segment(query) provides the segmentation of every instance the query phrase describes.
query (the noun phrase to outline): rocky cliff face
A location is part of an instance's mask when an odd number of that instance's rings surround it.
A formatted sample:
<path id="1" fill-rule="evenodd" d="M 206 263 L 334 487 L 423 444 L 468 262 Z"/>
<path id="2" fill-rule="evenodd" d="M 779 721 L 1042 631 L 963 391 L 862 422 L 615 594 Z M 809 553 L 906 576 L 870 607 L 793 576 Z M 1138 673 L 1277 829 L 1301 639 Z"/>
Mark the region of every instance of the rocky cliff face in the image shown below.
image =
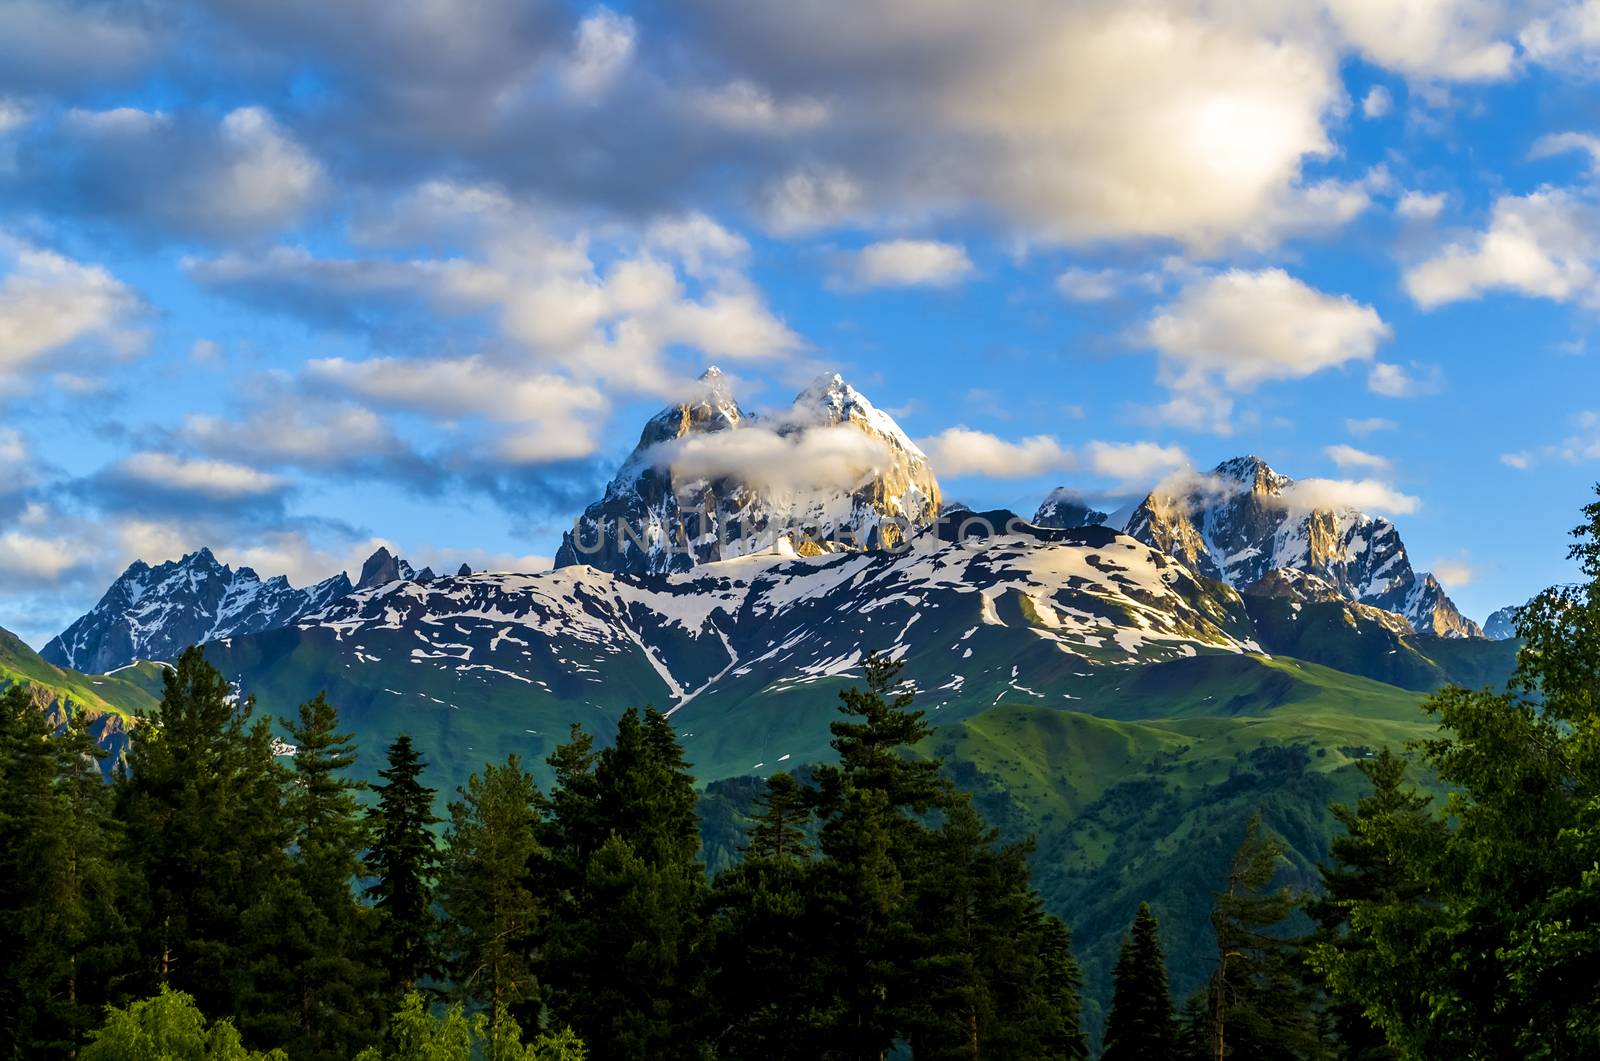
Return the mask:
<path id="1" fill-rule="evenodd" d="M 1333 509 L 1303 505 L 1294 490 L 1294 480 L 1278 473 L 1255 456 L 1232 459 L 1177 488 L 1154 491 L 1134 510 L 1126 526 L 1127 533 L 1174 556 L 1199 573 L 1240 588 L 1258 583 L 1278 568 L 1313 574 L 1350 600 L 1403 615 L 1418 632 L 1447 637 L 1479 637 L 1482 630 L 1460 613 L 1431 574 L 1415 572 L 1396 528 L 1390 521 L 1349 508 Z"/>
<path id="2" fill-rule="evenodd" d="M 649 574 L 685 571 L 699 564 L 762 552 L 785 538 L 798 555 L 899 547 L 917 530 L 935 522 L 940 505 L 939 489 L 926 457 L 890 417 L 837 375 L 824 376 L 798 395 L 790 408 L 763 419 L 743 411 L 720 372 L 713 368 L 701 380 L 701 392 L 660 412 L 645 425 L 638 444 L 599 500 L 588 507 L 565 538 L 554 563 L 558 567 L 586 564 L 606 571 Z"/>

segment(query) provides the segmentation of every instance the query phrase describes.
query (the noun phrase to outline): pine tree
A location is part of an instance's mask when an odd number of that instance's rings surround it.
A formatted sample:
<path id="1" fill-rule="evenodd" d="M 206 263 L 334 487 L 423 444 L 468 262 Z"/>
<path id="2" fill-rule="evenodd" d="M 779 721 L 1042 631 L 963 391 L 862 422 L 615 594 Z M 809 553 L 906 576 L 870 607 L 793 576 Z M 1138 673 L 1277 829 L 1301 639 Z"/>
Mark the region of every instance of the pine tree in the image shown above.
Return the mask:
<path id="1" fill-rule="evenodd" d="M 709 890 L 698 857 L 699 838 L 694 783 L 668 719 L 659 712 L 628 710 L 619 721 L 615 742 L 594 758 L 585 737 L 551 756 L 559 779 L 551 800 L 555 818 L 549 833 L 558 845 L 554 860 L 567 881 L 546 946 L 546 979 L 552 986 L 552 1012 L 575 1029 L 598 1057 L 694 1058 L 701 1055 L 702 1022 L 709 1019 L 705 977 L 705 915 Z"/>
<path id="2" fill-rule="evenodd" d="M 254 1041 L 284 1045 L 293 1056 L 311 1061 L 344 1061 L 370 1037 L 378 972 L 368 961 L 372 914 L 351 891 L 368 834 L 356 795 L 365 786 L 345 776 L 357 759 L 351 735 L 339 732 L 336 709 L 321 695 L 300 707 L 288 730 L 295 749 L 283 805 L 294 848 L 292 873 L 273 883 L 269 900 L 254 913 L 251 924 L 258 945 L 252 961 L 250 994 L 241 1001 L 240 1029 Z"/>
<path id="3" fill-rule="evenodd" d="M 1158 924 L 1148 904 L 1140 903 L 1129 936 L 1125 937 L 1114 973 L 1114 995 L 1106 1027 L 1103 1061 L 1166 1061 L 1176 1056 L 1177 1036 Z"/>
<path id="4" fill-rule="evenodd" d="M 400 735 L 387 751 L 387 768 L 378 772 L 384 782 L 373 787 L 378 799 L 368 813 L 372 844 L 363 861 L 366 874 L 374 879 L 365 891 L 378 917 L 375 962 L 383 972 L 385 997 L 391 1010 L 421 982 L 441 975 L 436 945 L 438 923 L 432 902 L 439 866 L 437 843 L 431 827 L 440 821 L 433 813 L 435 791 L 419 782 L 424 766 L 409 735 Z"/>
<path id="5" fill-rule="evenodd" d="M 803 861 L 810 857 L 811 847 L 806 834 L 806 825 L 812 819 L 806 791 L 792 775 L 786 772 L 777 772 L 767 778 L 765 794 L 758 800 L 758 816 L 748 842 L 745 858 L 754 860 Z"/>
<path id="6" fill-rule="evenodd" d="M 808 790 L 787 772 L 769 776 L 764 795 L 757 800 L 757 813 L 743 861 L 718 874 L 713 889 L 709 935 L 713 971 L 712 990 L 722 1017 L 714 1036 L 723 1056 L 771 1058 L 775 1061 L 808 1061 L 819 1056 L 811 1017 L 822 990 L 808 956 L 815 948 L 808 908 L 816 869 L 804 828 L 810 817 Z"/>
<path id="7" fill-rule="evenodd" d="M 533 890 L 530 863 L 538 854 L 537 823 L 543 802 L 533 777 L 523 769 L 518 757 L 511 753 L 502 766 L 486 765 L 481 775 L 474 773 L 450 805 L 444 856 L 437 896 L 444 913 L 444 956 L 460 999 L 496 1012 L 500 1007 L 527 1026 L 537 1027 L 540 1006 L 539 987 L 533 964 L 536 934 L 546 913 Z"/>
<path id="8" fill-rule="evenodd" d="M 216 1017 L 235 1014 L 248 985 L 249 960 L 261 943 L 250 931 L 251 920 L 269 906 L 275 886 L 292 875 L 287 849 L 293 833 L 282 803 L 288 772 L 275 761 L 269 719 L 251 721 L 253 699 L 238 700 L 227 680 L 210 665 L 198 648 L 189 648 L 165 676 L 164 695 L 156 712 L 132 728 L 127 772 L 118 790 L 118 811 L 124 827 L 118 855 L 132 874 L 126 904 L 139 956 L 126 982 L 134 993 L 151 994 L 163 984 L 192 995 L 203 1012 Z"/>
<path id="9" fill-rule="evenodd" d="M 1242 1061 L 1285 1058 L 1306 1059 L 1325 1056 L 1315 1012 L 1295 968 L 1294 945 L 1282 936 L 1282 924 L 1296 908 L 1296 899 L 1286 887 L 1270 888 L 1282 865 L 1284 850 L 1282 843 L 1265 829 L 1258 813 L 1250 818 L 1242 841 L 1231 861 L 1223 889 L 1216 894 L 1212 916 L 1217 948 L 1216 965 L 1209 986 L 1211 1056 L 1218 1061 L 1226 1057 Z"/>

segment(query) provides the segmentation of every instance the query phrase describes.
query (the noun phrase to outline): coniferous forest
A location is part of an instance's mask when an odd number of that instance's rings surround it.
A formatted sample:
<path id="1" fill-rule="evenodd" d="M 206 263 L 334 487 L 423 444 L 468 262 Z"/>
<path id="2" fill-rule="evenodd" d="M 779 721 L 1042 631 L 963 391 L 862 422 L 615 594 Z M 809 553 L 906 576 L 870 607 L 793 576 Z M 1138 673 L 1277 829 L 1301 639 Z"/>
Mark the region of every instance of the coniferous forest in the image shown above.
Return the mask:
<path id="1" fill-rule="evenodd" d="M 702 859 L 695 783 L 669 719 L 654 710 L 629 711 L 604 743 L 577 729 L 550 755 L 548 786 L 515 756 L 485 766 L 440 806 L 424 758 L 405 736 L 385 749 L 387 764 L 370 790 L 350 778 L 357 751 L 329 701 L 317 696 L 282 724 L 294 754 L 284 755 L 271 723 L 193 648 L 168 673 L 159 710 L 133 730 L 126 759 L 107 775 L 102 752 L 79 718 L 54 729 L 20 685 L 0 700 L 0 1052 L 15 1058 L 564 1059 L 1077 1058 L 1090 1056 L 1070 933 L 1030 884 L 1030 846 L 1004 843 L 931 758 L 913 751 L 930 731 L 889 659 L 869 656 L 864 686 L 843 692 L 832 730 L 836 762 L 770 777 L 737 863 L 711 876 Z M 1258 817 L 1239 822 L 1239 846 L 1210 901 L 1215 950 L 1208 987 L 1184 1000 L 1170 997 L 1159 913 L 1141 905 L 1121 949 L 1100 1056 L 1117 1059 L 1580 1058 L 1600 1053 L 1600 501 L 1575 531 L 1572 553 L 1588 581 L 1547 591 L 1519 612 L 1520 668 L 1507 690 L 1444 689 L 1429 700 L 1438 736 L 1414 748 L 1387 749 L 1361 764 L 1370 794 L 1333 812 L 1344 829 L 1313 893 L 1281 887 L 1282 845 Z M 1425 775 L 1444 788 L 1442 800 L 1417 785 Z"/>

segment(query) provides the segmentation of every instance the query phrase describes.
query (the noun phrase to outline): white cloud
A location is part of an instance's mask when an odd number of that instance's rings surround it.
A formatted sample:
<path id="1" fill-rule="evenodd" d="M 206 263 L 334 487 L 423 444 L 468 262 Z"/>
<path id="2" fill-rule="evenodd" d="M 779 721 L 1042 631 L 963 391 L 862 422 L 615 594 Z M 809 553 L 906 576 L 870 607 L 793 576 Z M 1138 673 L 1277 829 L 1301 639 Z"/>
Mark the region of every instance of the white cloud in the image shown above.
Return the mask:
<path id="1" fill-rule="evenodd" d="M 1398 216 L 1410 220 L 1431 220 L 1440 214 L 1445 204 L 1446 196 L 1442 193 L 1427 194 L 1416 191 L 1406 191 L 1397 202 L 1394 210 Z"/>
<path id="2" fill-rule="evenodd" d="M 189 459 L 154 451 L 139 451 L 114 464 L 111 471 L 116 478 L 179 493 L 191 494 L 217 501 L 242 500 L 276 493 L 287 485 L 286 480 L 243 465 L 219 460 Z"/>
<path id="3" fill-rule="evenodd" d="M 1180 447 L 1164 445 L 1146 441 L 1127 443 L 1093 441 L 1084 446 L 1086 463 L 1096 474 L 1116 480 L 1115 489 L 1122 491 L 1146 488 L 1174 472 L 1191 466 L 1190 456 Z"/>
<path id="4" fill-rule="evenodd" d="M 1342 34 L 1371 60 L 1389 69 L 1415 77 L 1473 81 L 1499 80 L 1512 75 L 1516 50 L 1506 38 L 1512 29 L 1501 4 L 1487 0 L 1430 0 L 1426 2 L 1395 3 L 1390 0 L 1326 0 L 1327 8 Z"/>
<path id="5" fill-rule="evenodd" d="M 1600 138 L 1592 134 L 1567 131 L 1560 133 L 1545 135 L 1535 142 L 1529 153 L 1530 159 L 1541 159 L 1576 151 L 1588 155 L 1591 171 L 1600 166 Z"/>
<path id="6" fill-rule="evenodd" d="M 0 282 L 0 378 L 19 370 L 33 367 L 42 359 L 71 345 L 93 340 L 118 357 L 134 352 L 143 344 L 143 334 L 130 327 L 129 320 L 140 310 L 140 302 L 132 291 L 101 266 L 85 264 L 0 234 L 0 261 L 9 260 L 11 269 Z"/>
<path id="7" fill-rule="evenodd" d="M 1395 398 L 1406 398 L 1436 392 L 1442 384 L 1442 373 L 1434 366 L 1424 366 L 1412 363 L 1409 367 L 1391 363 L 1377 362 L 1370 369 L 1367 382 L 1370 391 L 1381 396 Z"/>
<path id="8" fill-rule="evenodd" d="M 305 148 L 284 132 L 265 108 L 243 107 L 226 114 L 220 125 L 221 156 L 200 190 L 208 204 L 208 212 L 215 217 L 249 225 L 273 226 L 291 221 L 322 194 L 326 178 L 321 165 Z"/>
<path id="9" fill-rule="evenodd" d="M 48 583 L 56 581 L 82 563 L 82 555 L 68 543 L 53 535 L 47 538 L 15 531 L 9 531 L 0 535 L 0 575 L 25 583 Z"/>
<path id="10" fill-rule="evenodd" d="M 1352 508 L 1367 512 L 1403 515 L 1416 512 L 1422 506 L 1419 499 L 1401 492 L 1387 484 L 1374 479 L 1344 480 L 1309 478 L 1295 481 L 1283 493 L 1284 502 L 1292 509 L 1299 510 Z"/>
<path id="11" fill-rule="evenodd" d="M 1359 437 L 1364 437 L 1382 431 L 1388 431 L 1397 429 L 1398 425 L 1395 421 L 1380 417 L 1359 418 L 1347 418 L 1344 422 L 1347 431 L 1352 435 Z"/>
<path id="12" fill-rule="evenodd" d="M 1592 0 L 1570 0 L 1559 5 L 1550 14 L 1531 21 L 1520 34 L 1519 41 L 1528 58 L 1545 65 L 1592 75 L 1600 58 L 1600 4 Z"/>
<path id="13" fill-rule="evenodd" d="M 847 424 L 781 433 L 758 426 L 729 431 L 689 435 L 655 447 L 650 456 L 656 467 L 669 468 L 679 480 L 712 480 L 734 475 L 756 487 L 786 491 L 802 491 L 819 489 L 853 489 L 889 465 L 892 459 L 886 444 Z"/>
<path id="14" fill-rule="evenodd" d="M 1525 451 L 1502 453 L 1499 460 L 1507 466 L 1519 470 L 1526 470 L 1533 466 L 1533 456 Z"/>
<path id="15" fill-rule="evenodd" d="M 1202 277 L 1186 285 L 1177 298 L 1157 310 L 1135 337 L 1159 352 L 1161 382 L 1174 392 L 1173 399 L 1155 412 L 1165 422 L 1226 432 L 1232 393 L 1248 392 L 1263 382 L 1303 378 L 1352 361 L 1370 360 L 1389 330 L 1375 310 L 1348 297 L 1323 294 L 1277 268 L 1252 272 L 1237 269 Z"/>
<path id="16" fill-rule="evenodd" d="M 478 356 L 463 358 L 375 358 L 357 362 L 337 358 L 308 361 L 305 371 L 310 382 L 327 385 L 387 407 L 421 413 L 443 422 L 471 416 L 510 425 L 494 444 L 500 458 L 516 463 L 536 463 L 588 456 L 597 448 L 595 415 L 604 412 L 609 404 L 601 390 L 557 375 L 508 369 Z"/>
<path id="17" fill-rule="evenodd" d="M 928 240 L 897 239 L 870 244 L 863 248 L 856 257 L 854 268 L 854 281 L 863 288 L 924 286 L 951 286 L 971 273 L 973 266 L 964 248 L 957 244 Z"/>
<path id="18" fill-rule="evenodd" d="M 184 421 L 180 434 L 186 442 L 210 454 L 264 463 L 294 464 L 306 467 L 336 467 L 398 451 L 402 446 L 387 424 L 374 411 L 354 404 L 322 402 L 302 394 L 269 400 L 243 416 L 222 417 L 206 414 L 190 414 Z"/>
<path id="19" fill-rule="evenodd" d="M 1471 584 L 1476 577 L 1477 569 L 1465 559 L 1440 558 L 1431 565 L 1431 571 L 1439 581 L 1447 587 L 1458 590 Z"/>
<path id="20" fill-rule="evenodd" d="M 1498 289 L 1564 302 L 1590 291 L 1596 281 L 1592 263 L 1600 253 L 1600 220 L 1593 205 L 1564 190 L 1546 188 L 1525 196 L 1503 196 L 1494 203 L 1488 227 L 1468 242 L 1451 243 L 1433 257 L 1406 271 L 1404 282 L 1409 295 L 1421 308 L 1430 309 Z"/>
<path id="21" fill-rule="evenodd" d="M 1386 472 L 1392 466 L 1387 458 L 1344 444 L 1335 444 L 1325 448 L 1324 452 L 1342 470 L 1363 469 L 1375 472 Z"/>
<path id="22" fill-rule="evenodd" d="M 1384 117 L 1391 111 L 1393 104 L 1392 96 L 1387 88 L 1379 84 L 1371 88 L 1362 100 L 1362 113 L 1366 118 L 1373 119 Z"/>
<path id="23" fill-rule="evenodd" d="M 953 477 L 977 475 L 995 478 L 1026 478 L 1047 472 L 1071 469 L 1077 466 L 1077 457 L 1050 435 L 1038 435 L 1011 442 L 988 433 L 957 426 L 929 438 L 919 440 L 918 445 L 928 454 L 936 475 Z"/>
<path id="24" fill-rule="evenodd" d="M 577 27 L 573 54 L 566 67 L 564 79 L 569 91 L 580 97 L 593 98 L 605 92 L 624 72 L 632 59 L 636 44 L 636 28 L 633 20 L 601 7 L 583 19 Z"/>

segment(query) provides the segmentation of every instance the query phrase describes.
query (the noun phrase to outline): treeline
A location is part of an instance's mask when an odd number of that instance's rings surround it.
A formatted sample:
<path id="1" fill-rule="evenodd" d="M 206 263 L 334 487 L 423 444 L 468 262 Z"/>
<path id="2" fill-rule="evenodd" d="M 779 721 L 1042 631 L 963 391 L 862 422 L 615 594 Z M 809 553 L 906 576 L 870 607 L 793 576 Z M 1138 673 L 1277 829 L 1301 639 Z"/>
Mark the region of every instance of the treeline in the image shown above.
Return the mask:
<path id="1" fill-rule="evenodd" d="M 406 736 L 394 741 L 369 799 L 348 775 L 357 751 L 324 697 L 303 705 L 286 727 L 294 755 L 275 755 L 272 725 L 192 648 L 168 675 L 160 710 L 133 730 L 125 766 L 107 786 L 95 743 L 76 720 L 55 735 L 21 688 L 7 690 L 0 705 L 0 955 L 0 1054 L 13 1057 L 386 1059 L 522 1059 L 880 1058 L 907 1048 L 919 1058 L 1084 1058 L 1071 939 L 1029 885 L 1026 846 L 1003 845 L 931 761 L 907 754 L 928 727 L 897 687 L 896 664 L 872 658 L 865 688 L 845 691 L 833 730 L 838 764 L 817 768 L 805 784 L 784 773 L 771 778 L 741 863 L 711 879 L 701 864 L 696 790 L 670 722 L 658 711 L 627 711 L 606 748 L 578 730 L 548 758 L 554 782 L 544 791 L 515 755 L 472 776 L 439 822 L 421 758 Z"/>

